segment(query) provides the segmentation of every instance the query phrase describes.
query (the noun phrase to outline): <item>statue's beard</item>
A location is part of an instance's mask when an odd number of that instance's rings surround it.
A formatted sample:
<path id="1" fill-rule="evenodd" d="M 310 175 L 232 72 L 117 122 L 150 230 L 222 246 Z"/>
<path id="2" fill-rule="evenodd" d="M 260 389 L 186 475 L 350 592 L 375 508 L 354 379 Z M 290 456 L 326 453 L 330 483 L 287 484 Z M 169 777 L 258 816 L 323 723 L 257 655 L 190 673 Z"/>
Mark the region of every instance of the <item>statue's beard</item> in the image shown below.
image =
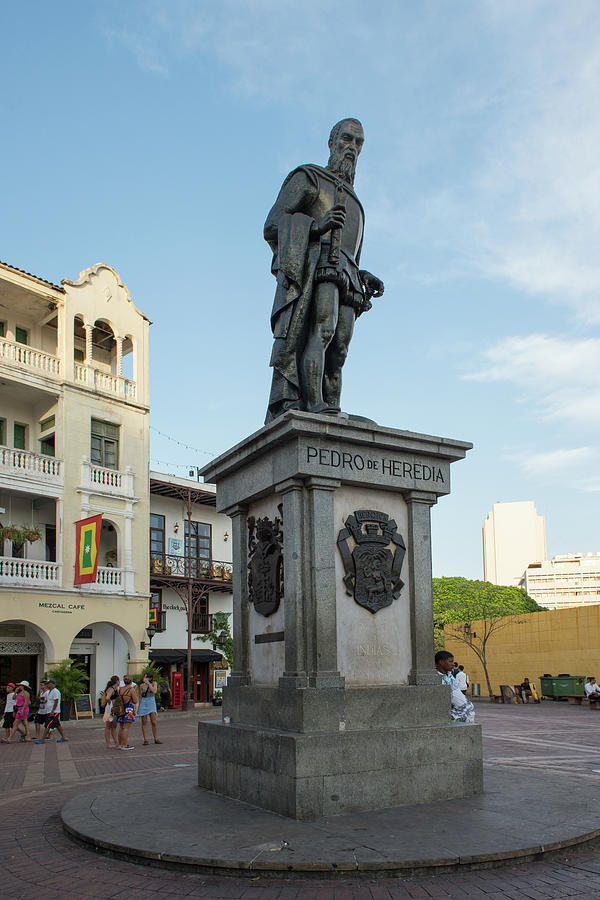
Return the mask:
<path id="1" fill-rule="evenodd" d="M 329 158 L 327 168 L 335 174 L 340 176 L 346 183 L 353 185 L 354 181 L 356 166 L 356 158 L 353 159 L 349 157 L 337 155 L 332 153 Z"/>

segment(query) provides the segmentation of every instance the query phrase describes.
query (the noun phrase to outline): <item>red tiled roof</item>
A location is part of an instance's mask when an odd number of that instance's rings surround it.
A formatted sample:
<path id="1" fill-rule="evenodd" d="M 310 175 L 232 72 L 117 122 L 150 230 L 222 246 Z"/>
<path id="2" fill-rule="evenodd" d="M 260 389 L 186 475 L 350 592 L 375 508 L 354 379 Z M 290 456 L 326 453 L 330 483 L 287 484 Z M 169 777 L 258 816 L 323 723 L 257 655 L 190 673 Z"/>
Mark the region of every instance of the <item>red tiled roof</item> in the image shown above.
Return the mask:
<path id="1" fill-rule="evenodd" d="M 11 270 L 24 274 L 32 278 L 41 283 L 48 285 L 54 289 L 62 293 L 66 293 L 65 289 L 61 286 L 55 284 L 47 280 L 28 272 L 27 271 L 11 265 L 1 260 L 0 259 L 0 264 Z"/>

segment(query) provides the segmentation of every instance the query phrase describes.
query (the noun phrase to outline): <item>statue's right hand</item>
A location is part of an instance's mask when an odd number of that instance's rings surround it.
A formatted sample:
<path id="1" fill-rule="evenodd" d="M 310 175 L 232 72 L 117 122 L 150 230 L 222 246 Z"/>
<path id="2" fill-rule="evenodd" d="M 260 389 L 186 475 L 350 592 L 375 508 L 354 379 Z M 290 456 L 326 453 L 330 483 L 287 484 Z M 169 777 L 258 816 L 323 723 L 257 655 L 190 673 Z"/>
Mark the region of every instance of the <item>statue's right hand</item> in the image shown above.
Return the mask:
<path id="1" fill-rule="evenodd" d="M 346 215 L 346 209 L 342 204 L 338 204 L 327 212 L 317 226 L 319 234 L 322 235 L 331 230 L 342 228 L 344 227 Z"/>

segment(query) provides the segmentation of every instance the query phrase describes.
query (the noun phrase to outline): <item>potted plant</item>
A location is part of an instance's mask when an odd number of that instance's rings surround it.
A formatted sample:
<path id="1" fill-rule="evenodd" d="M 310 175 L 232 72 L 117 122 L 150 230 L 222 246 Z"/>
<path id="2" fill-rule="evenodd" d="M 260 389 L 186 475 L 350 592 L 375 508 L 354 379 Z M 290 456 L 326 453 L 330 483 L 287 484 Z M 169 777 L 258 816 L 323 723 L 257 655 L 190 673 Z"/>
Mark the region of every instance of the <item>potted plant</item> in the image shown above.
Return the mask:
<path id="1" fill-rule="evenodd" d="M 24 525 L 19 527 L 11 524 L 4 526 L 0 526 L 0 550 L 3 550 L 3 544 L 6 540 L 13 542 L 13 551 L 19 553 L 25 542 L 32 543 L 42 539 L 42 532 L 40 526 L 31 527 Z"/>
<path id="2" fill-rule="evenodd" d="M 144 675 L 149 674 L 152 678 L 152 680 L 157 682 L 158 686 L 164 679 L 162 673 L 162 669 L 154 663 L 150 662 L 141 672 L 132 676 L 134 683 L 139 686 L 141 685 Z"/>
<path id="3" fill-rule="evenodd" d="M 220 690 L 216 690 L 213 695 L 212 702 L 213 706 L 222 706 L 222 691 Z"/>
<path id="4" fill-rule="evenodd" d="M 77 697 L 87 692 L 89 678 L 81 664 L 69 658 L 60 663 L 48 672 L 48 677 L 55 681 L 57 689 L 61 692 L 61 710 L 60 715 L 62 720 L 66 721 L 70 719 L 71 705 Z"/>

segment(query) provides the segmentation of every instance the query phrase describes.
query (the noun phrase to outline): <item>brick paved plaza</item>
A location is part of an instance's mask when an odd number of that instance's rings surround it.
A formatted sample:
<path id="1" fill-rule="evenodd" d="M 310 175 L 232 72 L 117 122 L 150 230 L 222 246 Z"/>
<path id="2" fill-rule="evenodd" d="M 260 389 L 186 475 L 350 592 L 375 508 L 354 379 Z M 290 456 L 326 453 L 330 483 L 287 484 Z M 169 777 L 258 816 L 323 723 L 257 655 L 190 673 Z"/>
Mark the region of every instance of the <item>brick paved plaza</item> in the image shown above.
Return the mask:
<path id="1" fill-rule="evenodd" d="M 161 716 L 161 746 L 141 746 L 139 724 L 131 730 L 135 752 L 125 753 L 105 749 L 100 721 L 65 724 L 69 743 L 45 746 L 16 744 L 0 747 L 0 807 L 2 811 L 0 841 L 3 870 L 0 897 L 15 900 L 19 898 L 101 898 L 194 897 L 212 900 L 390 900 L 394 898 L 533 898 L 583 898 L 600 896 L 600 840 L 532 863 L 427 877 L 342 880 L 335 881 L 224 877 L 169 871 L 101 857 L 72 843 L 62 833 L 58 812 L 65 801 L 99 783 L 112 784 L 117 795 L 122 779 L 135 779 L 140 791 L 152 791 L 152 776 L 174 766 L 194 765 L 198 715 L 214 716 L 212 709 L 205 714 Z M 547 771 L 549 792 L 554 778 L 566 772 L 595 786 L 600 778 L 600 714 L 585 708 L 547 702 L 537 706 L 477 706 L 477 719 L 484 727 L 485 765 L 501 767 L 508 780 L 515 769 Z M 140 831 L 162 829 L 163 821 L 139 822 Z"/>

